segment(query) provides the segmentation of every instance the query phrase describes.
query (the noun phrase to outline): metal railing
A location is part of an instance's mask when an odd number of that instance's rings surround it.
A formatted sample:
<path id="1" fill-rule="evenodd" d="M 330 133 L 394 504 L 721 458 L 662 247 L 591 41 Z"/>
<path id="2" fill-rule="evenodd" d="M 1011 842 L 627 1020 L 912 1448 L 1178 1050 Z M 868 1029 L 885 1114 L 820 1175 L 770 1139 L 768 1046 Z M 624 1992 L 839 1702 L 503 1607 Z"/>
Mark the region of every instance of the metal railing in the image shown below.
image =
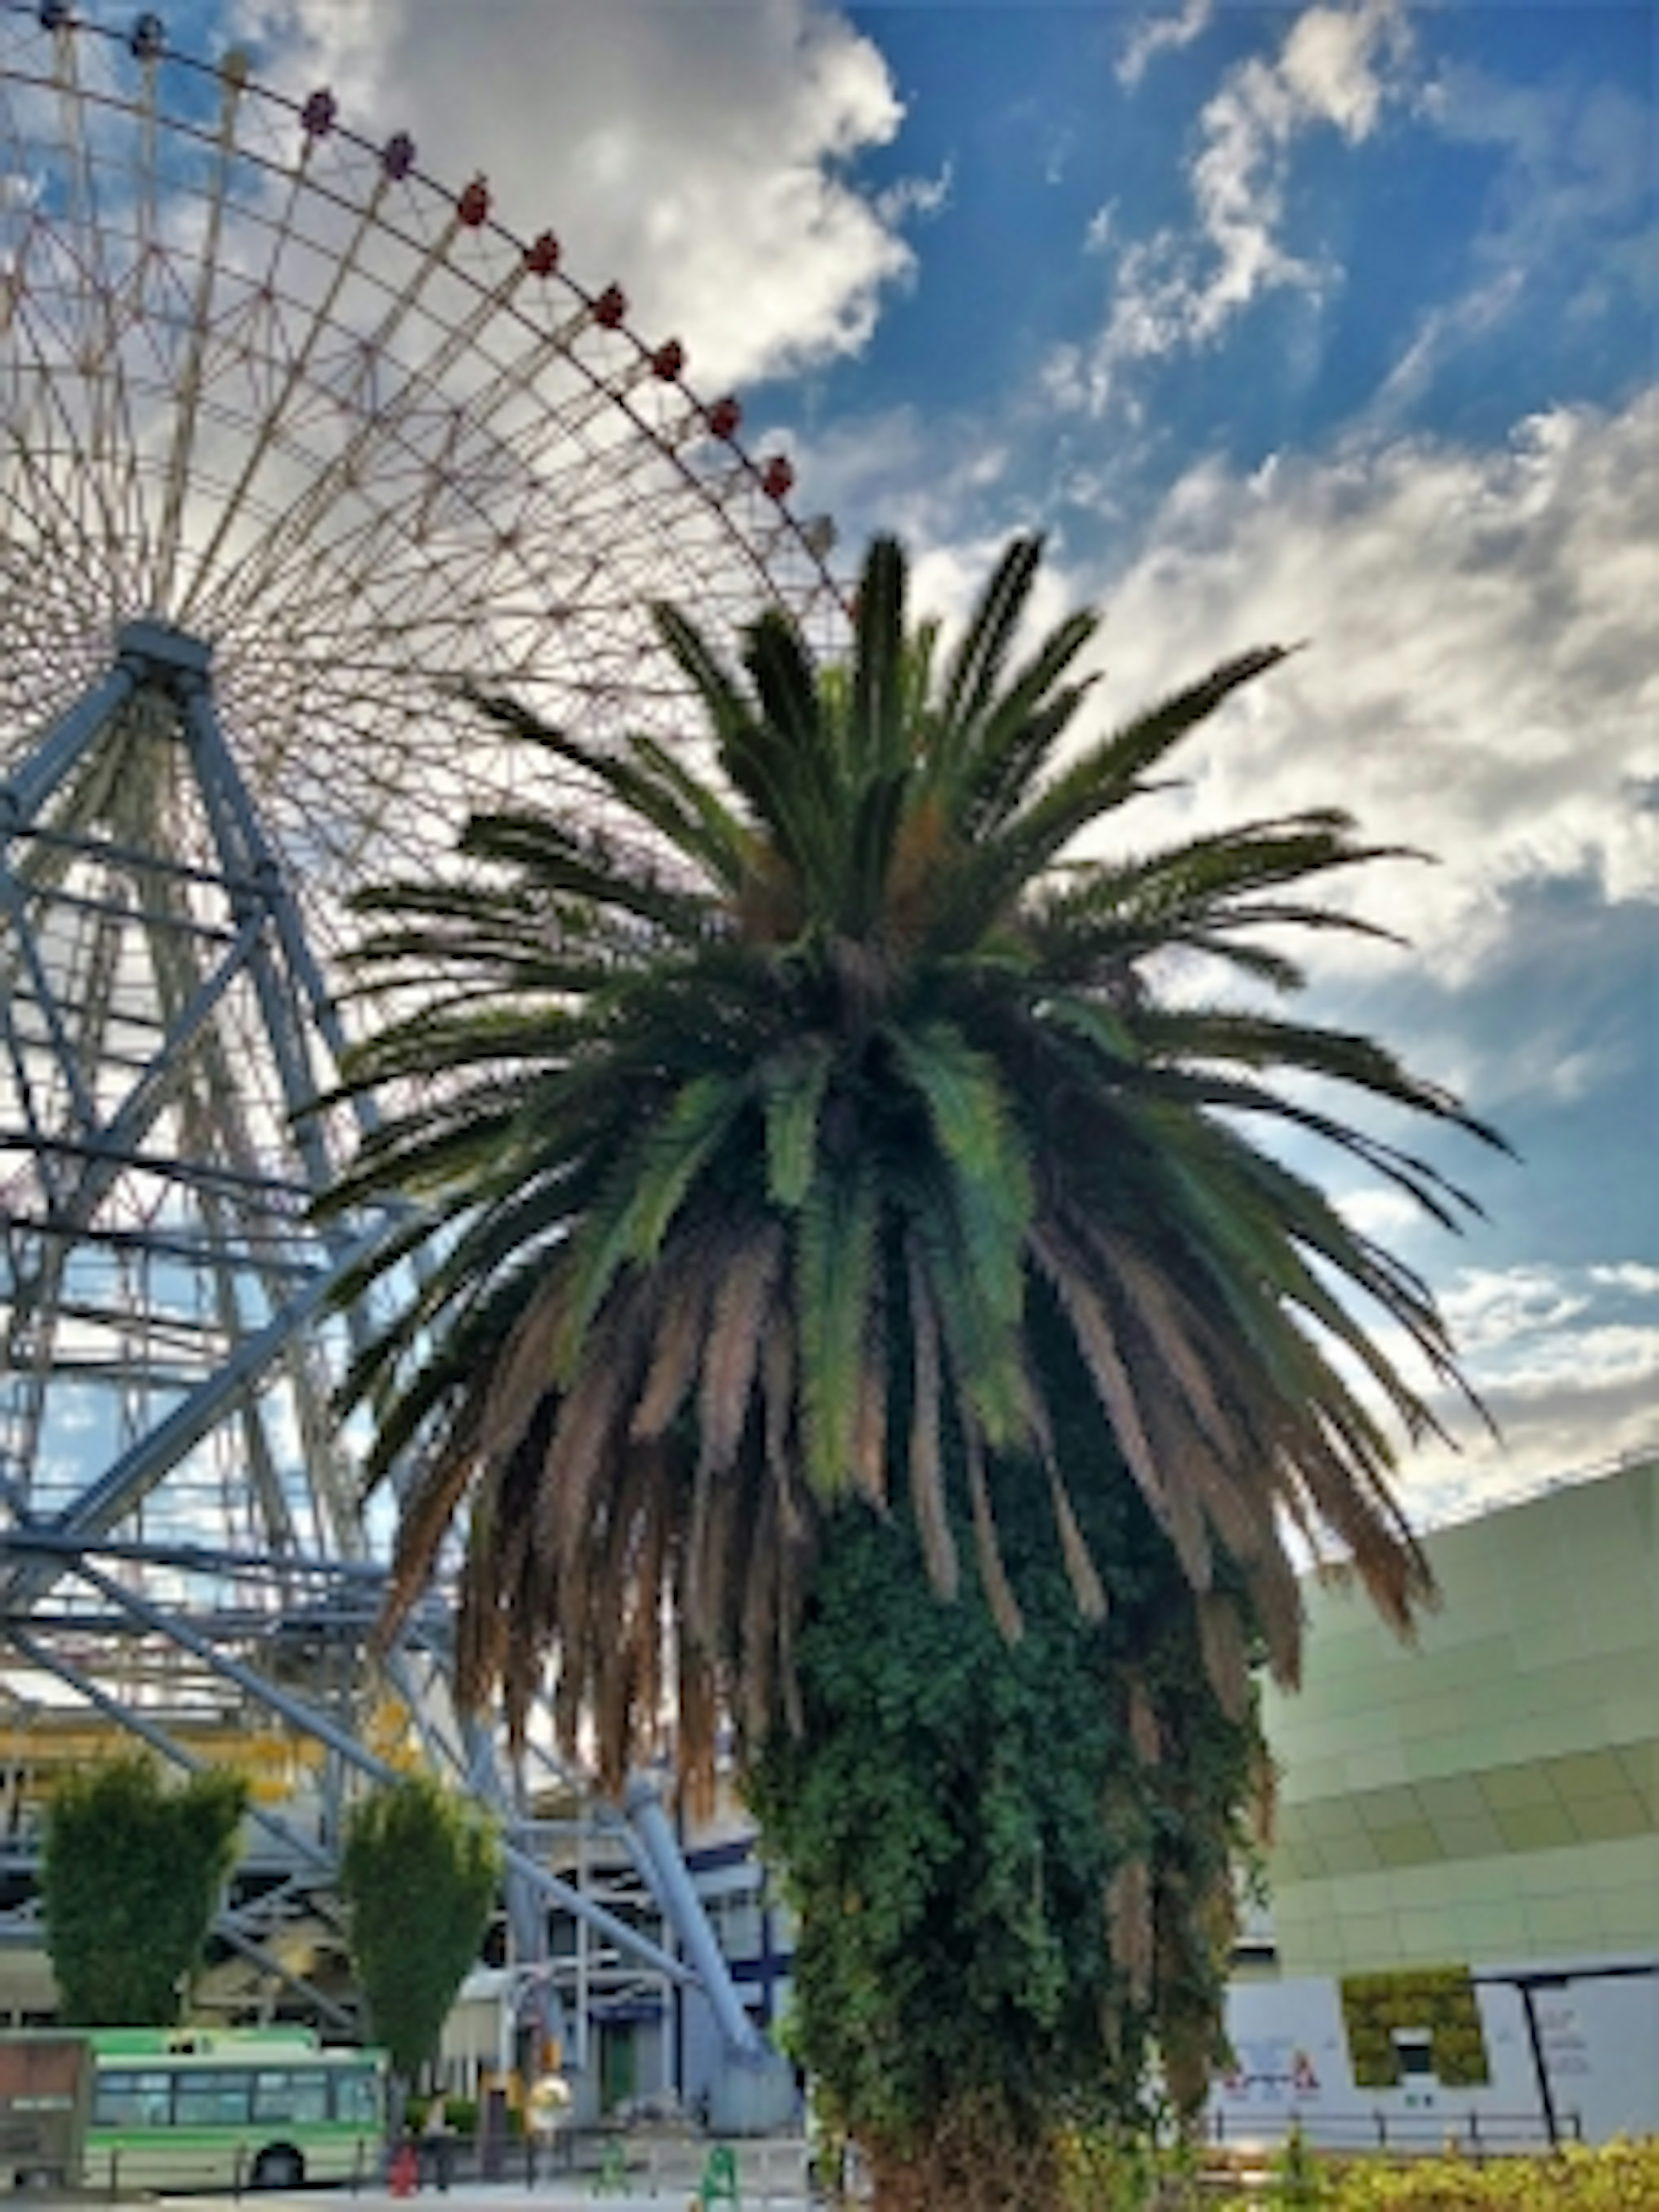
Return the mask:
<path id="1" fill-rule="evenodd" d="M 1480 2164 L 1488 2158 L 1547 2151 L 1554 2147 L 1545 2116 L 1539 2112 L 1509 2114 L 1448 2106 L 1403 2114 L 1382 2111 L 1327 2112 L 1288 2107 L 1282 2112 L 1212 2112 L 1206 2134 L 1214 2148 L 1282 2145 L 1294 2132 L 1312 2150 L 1409 2156 L 1455 2154 Z M 1578 2143 L 1583 2140 L 1581 2113 L 1558 2112 L 1556 2142 Z"/>

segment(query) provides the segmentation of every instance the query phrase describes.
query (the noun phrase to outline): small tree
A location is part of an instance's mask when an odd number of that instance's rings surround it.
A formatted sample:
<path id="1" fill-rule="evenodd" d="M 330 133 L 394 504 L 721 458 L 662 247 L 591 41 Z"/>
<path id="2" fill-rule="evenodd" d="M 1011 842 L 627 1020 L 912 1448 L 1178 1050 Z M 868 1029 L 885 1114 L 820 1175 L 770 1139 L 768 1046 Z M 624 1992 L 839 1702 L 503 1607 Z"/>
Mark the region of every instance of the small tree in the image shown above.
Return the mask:
<path id="1" fill-rule="evenodd" d="M 375 2037 L 387 2047 L 394 2075 L 406 2086 L 436 2049 L 444 2019 L 466 1969 L 475 1961 L 500 1879 L 500 1851 L 494 1832 L 477 1809 L 422 1774 L 393 1782 L 362 1802 L 349 1818 L 341 1865 L 341 1887 L 349 1913 L 349 1945 Z"/>
<path id="2" fill-rule="evenodd" d="M 225 1769 L 205 1768 L 179 1787 L 167 1786 L 149 1757 L 140 1753 L 64 1778 L 52 1793 L 40 1886 L 48 1945 L 66 2020 L 78 2026 L 167 2025 L 179 2017 L 181 1992 L 199 1958 L 217 1900 L 234 1859 L 236 1837 L 247 1800 L 246 1782 Z"/>

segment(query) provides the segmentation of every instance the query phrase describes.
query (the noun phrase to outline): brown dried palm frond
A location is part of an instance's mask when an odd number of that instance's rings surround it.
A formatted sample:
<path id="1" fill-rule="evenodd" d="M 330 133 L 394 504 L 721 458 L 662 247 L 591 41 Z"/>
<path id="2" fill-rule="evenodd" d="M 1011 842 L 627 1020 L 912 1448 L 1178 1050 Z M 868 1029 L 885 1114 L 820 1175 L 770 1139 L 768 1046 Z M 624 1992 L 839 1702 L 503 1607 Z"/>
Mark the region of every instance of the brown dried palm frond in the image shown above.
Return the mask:
<path id="1" fill-rule="evenodd" d="M 1052 1449 L 1045 1449 L 1042 1456 L 1065 1571 L 1081 1619 L 1094 1624 L 1104 1620 L 1109 1609 L 1108 1593 L 1078 1521 L 1076 1511 Z"/>
<path id="2" fill-rule="evenodd" d="M 1023 1614 L 1009 1579 L 996 1533 L 995 1517 L 991 1504 L 983 1451 L 976 1434 L 970 1427 L 963 1435 L 963 1450 L 978 1568 L 981 1587 L 993 1617 L 1007 1643 L 1018 1643 L 1024 1632 Z"/>
<path id="3" fill-rule="evenodd" d="M 1199 1595 L 1196 1604 L 1200 1647 L 1206 1676 L 1223 1711 L 1233 1721 L 1243 1723 L 1250 1707 L 1249 1651 L 1244 1625 L 1233 1596 L 1214 1589 Z"/>
<path id="4" fill-rule="evenodd" d="M 699 1447 L 702 1461 L 722 1470 L 732 1464 L 751 1413 L 751 1395 L 757 1382 L 769 1311 L 782 1276 L 787 1243 L 781 1223 L 768 1218 L 723 1259 L 710 1304 L 711 1320 L 702 1358 L 698 1414 Z"/>
<path id="5" fill-rule="evenodd" d="M 1144 1765 L 1158 1766 L 1163 1757 L 1163 1736 L 1158 1721 L 1156 1705 L 1144 1680 L 1138 1674 L 1132 1677 L 1127 1687 L 1126 1710 L 1127 1730 L 1137 1757 Z"/>

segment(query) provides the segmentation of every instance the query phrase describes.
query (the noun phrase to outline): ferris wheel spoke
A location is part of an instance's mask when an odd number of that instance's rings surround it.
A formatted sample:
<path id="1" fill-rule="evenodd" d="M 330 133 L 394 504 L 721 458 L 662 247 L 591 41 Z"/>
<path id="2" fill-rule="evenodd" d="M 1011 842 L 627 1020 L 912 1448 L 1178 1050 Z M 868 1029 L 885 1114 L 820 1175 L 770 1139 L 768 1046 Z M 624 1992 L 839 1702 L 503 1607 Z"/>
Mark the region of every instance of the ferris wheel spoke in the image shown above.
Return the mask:
<path id="1" fill-rule="evenodd" d="M 84 453 L 89 479 L 105 504 L 110 545 L 136 550 L 138 570 L 147 568 L 148 519 L 137 486 L 141 450 L 118 370 L 122 329 L 119 305 L 123 290 L 142 286 L 146 258 L 129 252 L 126 283 L 117 273 L 112 256 L 123 237 L 131 238 L 131 218 L 106 205 L 91 133 L 104 122 L 103 105 L 81 80 L 78 41 L 63 40 L 58 45 L 57 77 L 64 139 L 69 155 L 65 178 L 73 199 L 70 218 L 54 234 L 54 256 L 64 270 L 64 357 L 58 365 L 60 376 L 76 379 L 86 406 Z"/>
<path id="2" fill-rule="evenodd" d="M 29 477 L 29 495 L 15 503 L 25 516 L 45 512 L 70 525 L 87 556 L 120 540 L 110 483 L 82 435 L 76 404 L 85 398 L 81 385 L 68 368 L 74 353 L 72 317 L 58 321 L 61 303 L 51 266 L 58 253 L 46 223 L 36 215 L 27 222 L 13 252 L 7 335 L 18 366 L 10 383 L 8 444 L 17 467 Z M 79 506 L 91 502 L 102 528 L 88 532 Z"/>
<path id="3" fill-rule="evenodd" d="M 269 454 L 278 448 L 297 399 L 307 393 L 316 355 L 325 336 L 334 328 L 359 258 L 374 235 L 390 179 L 383 173 L 357 213 L 342 249 L 324 265 L 321 281 L 308 302 L 300 291 L 292 296 L 295 338 L 268 348 L 266 358 L 276 372 L 271 390 L 258 418 L 259 434 L 249 439 L 240 471 L 222 500 L 192 581 L 180 599 L 181 620 L 191 620 L 205 586 L 221 574 L 225 551 Z M 271 334 L 281 332 L 283 267 L 295 240 L 316 142 L 307 134 L 297 165 L 281 177 L 278 202 L 270 221 L 261 279 L 251 295 L 266 306 Z M 248 358 L 258 357 L 252 331 L 247 341 Z M 262 162 L 261 181 L 269 181 Z"/>
<path id="4" fill-rule="evenodd" d="M 261 592 L 283 556 L 305 542 L 331 506 L 372 470 L 375 447 L 393 440 L 419 396 L 441 392 L 442 378 L 467 349 L 450 330 L 435 358 L 400 374 L 398 390 L 374 392 L 339 447 L 313 477 L 270 532 L 226 574 L 225 592 Z M 444 264 L 448 248 L 462 223 L 458 213 L 422 255 L 372 331 L 361 336 L 344 332 L 355 375 L 365 376 L 395 361 L 392 344 Z M 375 234 L 365 231 L 355 243 L 367 244 Z M 356 273 L 348 266 L 342 276 Z"/>
<path id="5" fill-rule="evenodd" d="M 196 272 L 183 355 L 175 383 L 155 556 L 155 586 L 159 599 L 166 604 L 174 590 L 185 500 L 191 486 L 205 365 L 210 345 L 215 288 L 222 246 L 226 207 L 234 146 L 234 127 L 243 82 L 234 70 L 221 72 L 220 115 L 213 159 L 213 185 L 205 196 L 204 240 Z M 155 193 L 159 163 L 147 172 L 147 197 Z M 146 137 L 154 137 L 155 120 L 153 106 L 146 125 Z M 154 98 L 155 77 L 150 71 L 147 88 Z"/>

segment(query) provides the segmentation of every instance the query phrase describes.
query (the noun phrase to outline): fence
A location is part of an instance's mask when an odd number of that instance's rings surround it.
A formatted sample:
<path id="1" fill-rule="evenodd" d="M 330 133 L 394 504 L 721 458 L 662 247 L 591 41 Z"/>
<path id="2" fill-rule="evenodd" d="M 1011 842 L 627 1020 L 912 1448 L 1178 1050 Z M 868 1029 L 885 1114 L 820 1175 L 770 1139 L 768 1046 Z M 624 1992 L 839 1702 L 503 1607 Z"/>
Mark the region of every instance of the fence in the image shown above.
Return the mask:
<path id="1" fill-rule="evenodd" d="M 1469 2109 L 1460 2112 L 1449 2106 L 1411 2113 L 1370 2112 L 1327 2112 L 1289 2107 L 1283 2111 L 1229 2114 L 1220 2108 L 1212 2112 L 1208 2137 L 1217 2148 L 1282 2142 L 1294 2131 L 1311 2148 L 1337 2152 L 1378 2151 L 1394 2155 L 1430 2155 L 1452 2150 L 1478 2163 L 1492 2157 L 1547 2150 L 1553 2147 L 1547 2124 L 1540 2113 L 1504 2114 Z M 1583 2141 L 1582 2116 L 1575 2112 L 1557 2114 L 1557 2141 L 1577 2142 Z"/>

